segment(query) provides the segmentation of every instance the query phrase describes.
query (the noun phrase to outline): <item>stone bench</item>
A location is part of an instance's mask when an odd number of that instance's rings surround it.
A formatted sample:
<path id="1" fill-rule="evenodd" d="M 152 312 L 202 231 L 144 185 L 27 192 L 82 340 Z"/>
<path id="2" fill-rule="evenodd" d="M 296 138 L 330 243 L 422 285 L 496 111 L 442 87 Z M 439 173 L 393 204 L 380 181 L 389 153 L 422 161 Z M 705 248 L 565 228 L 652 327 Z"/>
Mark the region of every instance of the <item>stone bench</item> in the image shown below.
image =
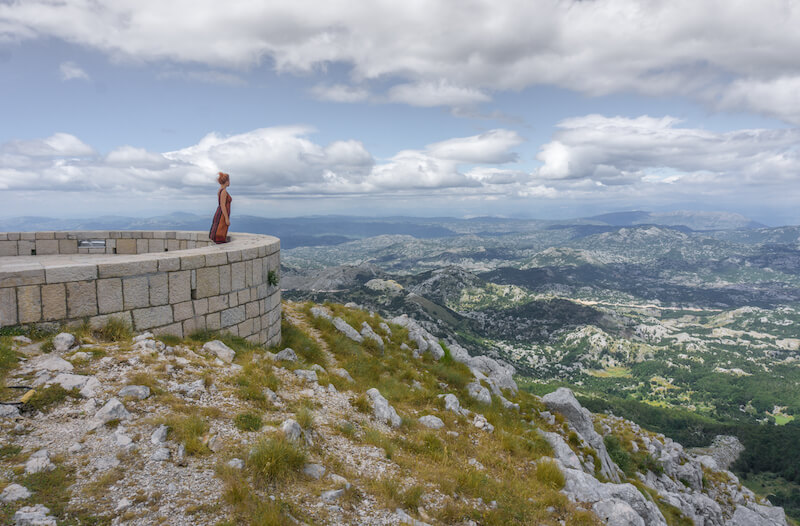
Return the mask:
<path id="1" fill-rule="evenodd" d="M 276 284 L 280 273 L 280 240 L 272 236 L 231 233 L 229 244 L 213 245 L 205 232 L 170 231 L 75 231 L 71 232 L 0 233 L 0 326 L 58 323 L 75 324 L 87 319 L 93 327 L 101 327 L 112 317 L 125 321 L 135 330 L 185 337 L 198 330 L 221 330 L 245 338 L 255 343 L 272 345 L 280 342 L 280 290 Z"/>

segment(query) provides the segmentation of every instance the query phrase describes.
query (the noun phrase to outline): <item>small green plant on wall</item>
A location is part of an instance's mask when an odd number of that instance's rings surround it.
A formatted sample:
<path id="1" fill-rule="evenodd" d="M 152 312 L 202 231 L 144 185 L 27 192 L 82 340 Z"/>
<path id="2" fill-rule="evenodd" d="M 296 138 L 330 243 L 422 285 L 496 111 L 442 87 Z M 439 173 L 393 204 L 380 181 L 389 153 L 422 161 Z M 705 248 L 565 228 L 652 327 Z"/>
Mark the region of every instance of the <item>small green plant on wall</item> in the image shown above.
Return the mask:
<path id="1" fill-rule="evenodd" d="M 269 285 L 273 286 L 277 286 L 279 282 L 278 273 L 274 270 L 270 270 L 268 273 L 267 280 Z"/>

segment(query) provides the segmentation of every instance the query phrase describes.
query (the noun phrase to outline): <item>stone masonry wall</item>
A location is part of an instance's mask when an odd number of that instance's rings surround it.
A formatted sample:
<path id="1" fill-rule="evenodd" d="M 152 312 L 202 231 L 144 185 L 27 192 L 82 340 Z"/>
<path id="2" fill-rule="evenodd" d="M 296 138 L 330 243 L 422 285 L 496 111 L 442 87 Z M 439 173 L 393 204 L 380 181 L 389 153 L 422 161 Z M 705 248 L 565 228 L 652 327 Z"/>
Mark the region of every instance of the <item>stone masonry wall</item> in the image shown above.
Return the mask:
<path id="1" fill-rule="evenodd" d="M 280 341 L 280 287 L 268 283 L 269 272 L 280 275 L 280 242 L 276 237 L 251 234 L 231 234 L 229 244 L 211 245 L 205 232 L 157 231 L 88 231 L 75 232 L 0 233 L 0 326 L 49 323 L 79 323 L 86 319 L 95 327 L 101 327 L 112 317 L 126 321 L 136 330 L 183 337 L 199 330 L 220 330 L 245 338 L 255 343 L 273 345 Z"/>

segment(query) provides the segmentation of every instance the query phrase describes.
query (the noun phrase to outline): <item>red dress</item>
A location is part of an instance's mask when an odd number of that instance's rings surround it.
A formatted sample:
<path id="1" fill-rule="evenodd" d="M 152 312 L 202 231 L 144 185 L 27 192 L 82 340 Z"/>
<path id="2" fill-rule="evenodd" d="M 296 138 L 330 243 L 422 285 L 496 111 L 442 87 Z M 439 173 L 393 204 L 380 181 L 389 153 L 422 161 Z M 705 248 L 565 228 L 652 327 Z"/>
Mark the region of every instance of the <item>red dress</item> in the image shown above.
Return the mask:
<path id="1" fill-rule="evenodd" d="M 222 209 L 221 195 L 222 189 L 218 190 L 218 207 L 214 216 L 209 235 L 209 238 L 216 243 L 223 243 L 227 242 L 227 238 L 228 226 L 225 221 Z M 226 201 L 224 205 L 228 218 L 230 218 L 231 204 L 232 198 L 226 191 Z"/>

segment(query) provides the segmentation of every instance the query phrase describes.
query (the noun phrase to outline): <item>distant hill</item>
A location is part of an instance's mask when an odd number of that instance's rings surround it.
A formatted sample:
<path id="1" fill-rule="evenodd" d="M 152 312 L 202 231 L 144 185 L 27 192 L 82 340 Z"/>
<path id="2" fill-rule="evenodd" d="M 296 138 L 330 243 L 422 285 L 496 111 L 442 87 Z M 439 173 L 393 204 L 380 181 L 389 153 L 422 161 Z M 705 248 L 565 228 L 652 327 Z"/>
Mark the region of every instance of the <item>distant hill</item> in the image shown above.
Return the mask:
<path id="1" fill-rule="evenodd" d="M 671 212 L 659 213 L 640 211 L 630 211 L 604 214 L 585 218 L 589 221 L 619 227 L 649 224 L 664 226 L 683 226 L 695 230 L 722 230 L 763 228 L 767 226 L 739 214 L 726 212 L 713 212 L 680 210 Z"/>

